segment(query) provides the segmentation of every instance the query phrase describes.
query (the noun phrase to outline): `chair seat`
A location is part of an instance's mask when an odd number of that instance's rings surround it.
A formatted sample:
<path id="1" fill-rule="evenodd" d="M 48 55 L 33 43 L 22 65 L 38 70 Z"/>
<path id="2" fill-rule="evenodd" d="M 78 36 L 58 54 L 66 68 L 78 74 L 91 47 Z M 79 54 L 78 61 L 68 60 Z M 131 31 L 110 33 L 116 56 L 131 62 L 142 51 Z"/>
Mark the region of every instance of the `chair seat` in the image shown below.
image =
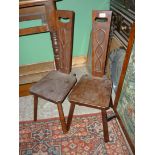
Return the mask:
<path id="1" fill-rule="evenodd" d="M 74 75 L 62 73 L 58 71 L 54 70 L 55 71 L 52 71 L 47 75 L 35 84 L 30 88 L 30 93 L 31 93 L 47 100 L 51 101 L 55 103 L 62 102 L 70 91 L 73 86 L 75 85 L 76 81 L 76 77 Z"/>
<path id="2" fill-rule="evenodd" d="M 87 75 L 83 75 L 80 80 L 77 84 L 72 90 L 69 96 L 69 101 L 80 105 L 93 107 L 100 108 L 108 108 L 109 106 L 110 98 L 111 96 L 112 84 L 111 80 L 107 79 L 107 77 L 105 76 L 102 78 L 91 77 Z"/>

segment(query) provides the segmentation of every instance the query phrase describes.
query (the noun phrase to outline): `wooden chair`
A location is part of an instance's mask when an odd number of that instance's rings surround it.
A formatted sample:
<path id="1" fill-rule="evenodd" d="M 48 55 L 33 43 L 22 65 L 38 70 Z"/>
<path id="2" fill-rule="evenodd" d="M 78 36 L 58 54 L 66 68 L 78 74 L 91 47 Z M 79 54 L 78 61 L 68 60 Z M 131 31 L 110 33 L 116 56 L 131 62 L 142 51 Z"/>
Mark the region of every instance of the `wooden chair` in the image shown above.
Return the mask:
<path id="1" fill-rule="evenodd" d="M 30 92 L 30 93 L 34 95 L 34 121 L 38 120 L 37 119 L 37 113 L 38 97 L 40 97 L 44 99 L 52 102 L 56 104 L 57 104 L 57 106 L 61 123 L 63 132 L 66 133 L 67 131 L 62 104 L 64 100 L 67 96 L 70 91 L 77 81 L 75 75 L 69 74 L 71 70 L 71 54 L 72 50 L 73 22 L 73 17 L 74 13 L 70 11 L 56 11 L 56 13 L 57 21 L 56 19 L 57 25 L 58 39 L 60 44 L 59 47 L 59 54 L 60 60 L 59 65 L 60 69 L 52 71 L 38 82 L 31 87 Z M 59 20 L 62 18 L 68 18 L 70 21 L 67 23 L 63 23 Z"/>
<path id="2" fill-rule="evenodd" d="M 92 16 L 92 75 L 83 75 L 79 81 L 76 85 L 72 90 L 69 96 L 69 100 L 71 104 L 67 124 L 67 129 L 69 130 L 71 123 L 75 106 L 75 105 L 91 107 L 93 108 L 100 109 L 102 112 L 103 127 L 104 133 L 104 141 L 107 142 L 109 141 L 108 127 L 107 122 L 107 117 L 106 110 L 112 105 L 111 102 L 111 97 L 112 83 L 104 74 L 104 72 L 106 57 L 107 48 L 108 44 L 109 34 L 111 19 L 112 12 L 110 11 L 93 11 Z"/>
<path id="3" fill-rule="evenodd" d="M 73 38 L 74 16 L 74 12 L 70 11 L 61 10 L 57 10 L 54 6 L 54 0 L 45 0 L 41 1 L 37 0 L 33 2 L 28 2 L 22 1 L 20 4 L 20 21 L 24 21 L 37 19 L 41 18 L 43 22 L 42 26 L 33 27 L 24 29 L 20 29 L 20 36 L 33 34 L 38 33 L 46 32 L 50 32 L 53 47 L 55 62 L 56 70 L 50 72 L 44 77 L 30 88 L 30 93 L 34 95 L 34 121 L 38 120 L 37 119 L 37 115 L 38 97 L 39 97 L 57 104 L 59 114 L 63 132 L 65 133 L 67 132 L 63 109 L 62 104 L 68 94 L 77 81 L 75 75 L 70 74 L 71 70 L 72 60 L 72 52 Z"/>

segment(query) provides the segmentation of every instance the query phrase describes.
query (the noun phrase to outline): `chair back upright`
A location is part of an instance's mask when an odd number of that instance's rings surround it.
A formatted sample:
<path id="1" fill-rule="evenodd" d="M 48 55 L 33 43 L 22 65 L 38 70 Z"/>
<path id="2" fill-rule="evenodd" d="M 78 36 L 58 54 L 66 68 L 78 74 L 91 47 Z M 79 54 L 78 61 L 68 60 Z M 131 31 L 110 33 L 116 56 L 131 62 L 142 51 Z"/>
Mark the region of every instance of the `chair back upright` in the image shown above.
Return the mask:
<path id="1" fill-rule="evenodd" d="M 101 77 L 105 74 L 105 65 L 107 54 L 108 45 L 109 35 L 111 19 L 112 11 L 102 11 L 96 10 L 92 12 L 92 76 Z"/>

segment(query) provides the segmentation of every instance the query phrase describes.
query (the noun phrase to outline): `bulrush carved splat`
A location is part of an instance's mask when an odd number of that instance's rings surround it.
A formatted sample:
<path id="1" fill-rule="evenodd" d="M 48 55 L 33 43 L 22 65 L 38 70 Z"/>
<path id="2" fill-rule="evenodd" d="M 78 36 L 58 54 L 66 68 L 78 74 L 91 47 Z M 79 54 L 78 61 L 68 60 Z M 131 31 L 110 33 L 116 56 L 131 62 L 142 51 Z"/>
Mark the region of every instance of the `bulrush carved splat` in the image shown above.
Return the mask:
<path id="1" fill-rule="evenodd" d="M 57 11 L 56 12 L 56 16 L 57 32 L 59 44 L 59 55 L 61 60 L 60 65 L 60 70 L 65 73 L 69 73 L 71 68 L 68 66 L 71 66 L 72 62 L 71 60 L 73 43 L 73 28 L 74 16 L 74 12 L 70 11 L 59 10 Z"/>
<path id="2" fill-rule="evenodd" d="M 110 27 L 112 11 L 93 11 L 92 22 L 93 22 L 92 33 L 92 57 L 93 55 L 92 64 L 92 73 L 94 76 L 98 76 L 102 77 L 104 73 L 105 63 L 106 58 L 107 48 L 109 37 L 109 27 Z"/>

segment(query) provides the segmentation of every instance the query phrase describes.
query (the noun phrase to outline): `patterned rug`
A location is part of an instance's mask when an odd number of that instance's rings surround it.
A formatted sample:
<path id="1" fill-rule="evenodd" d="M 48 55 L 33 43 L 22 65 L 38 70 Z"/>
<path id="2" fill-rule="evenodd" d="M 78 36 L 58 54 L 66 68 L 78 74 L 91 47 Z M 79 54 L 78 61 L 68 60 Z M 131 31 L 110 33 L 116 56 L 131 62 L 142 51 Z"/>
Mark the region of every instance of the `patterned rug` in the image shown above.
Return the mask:
<path id="1" fill-rule="evenodd" d="M 129 155 L 130 153 L 128 146 L 125 141 L 118 125 L 116 119 L 112 119 L 112 120 L 108 122 L 110 142 L 104 144 L 103 133 L 103 129 L 101 116 L 100 112 L 95 114 L 87 114 L 78 116 L 74 116 L 69 133 L 65 134 L 62 133 L 61 127 L 60 123 L 59 118 L 55 118 L 46 120 L 40 120 L 36 122 L 30 121 L 20 122 L 20 127 L 19 131 L 20 137 L 20 142 L 19 146 L 20 150 L 20 155 Z"/>

